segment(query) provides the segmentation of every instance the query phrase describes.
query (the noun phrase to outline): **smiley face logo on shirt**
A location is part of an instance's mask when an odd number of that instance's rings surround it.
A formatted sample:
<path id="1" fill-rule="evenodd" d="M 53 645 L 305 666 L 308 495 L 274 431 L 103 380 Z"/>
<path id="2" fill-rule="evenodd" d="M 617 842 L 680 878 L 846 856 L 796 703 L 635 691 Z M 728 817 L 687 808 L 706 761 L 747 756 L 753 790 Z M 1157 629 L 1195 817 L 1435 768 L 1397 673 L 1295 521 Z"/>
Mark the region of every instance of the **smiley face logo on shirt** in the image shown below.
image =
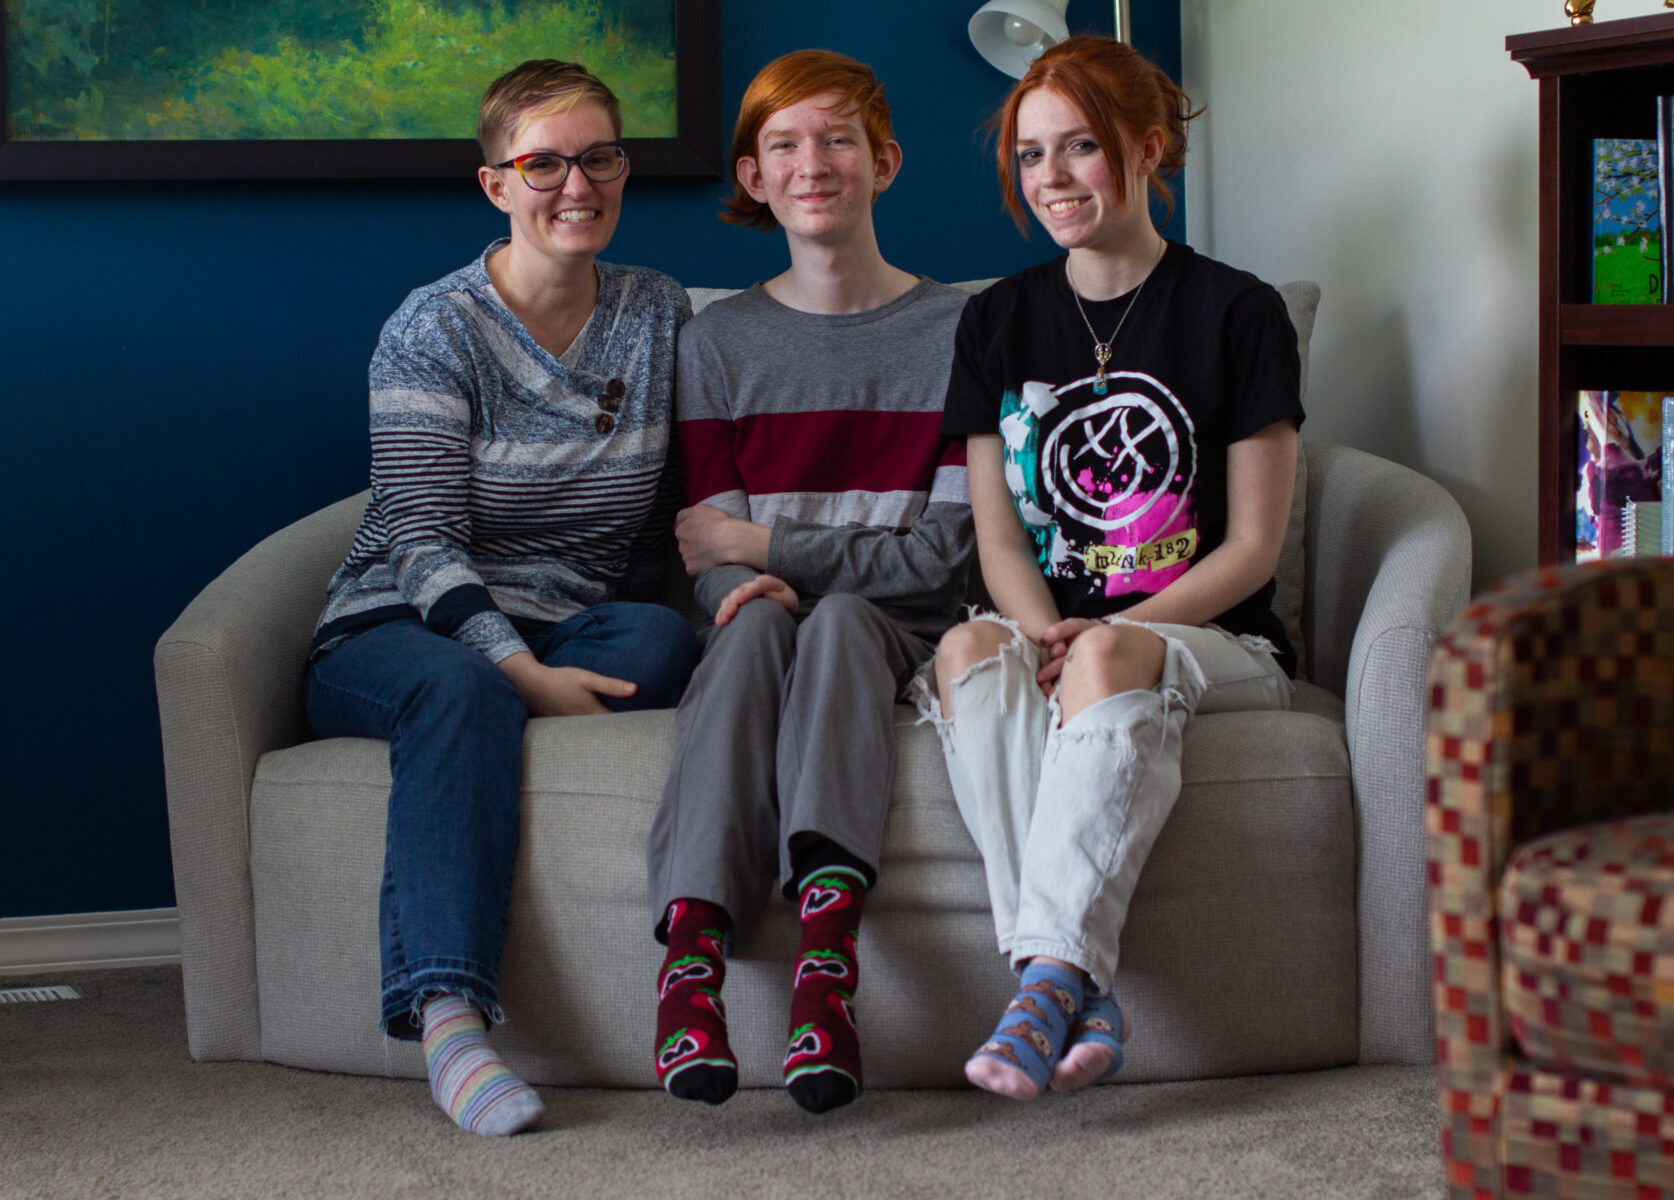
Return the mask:
<path id="1" fill-rule="evenodd" d="M 1088 381 L 1078 381 L 1056 391 L 1060 404 L 1073 397 L 1074 408 L 1062 419 L 1051 423 L 1040 451 L 1041 478 L 1059 513 L 1086 526 L 1107 533 L 1141 527 L 1148 531 L 1168 527 L 1187 501 L 1196 472 L 1194 427 L 1184 405 L 1154 378 L 1135 372 L 1112 373 L 1110 394 L 1089 399 L 1078 394 Z"/>

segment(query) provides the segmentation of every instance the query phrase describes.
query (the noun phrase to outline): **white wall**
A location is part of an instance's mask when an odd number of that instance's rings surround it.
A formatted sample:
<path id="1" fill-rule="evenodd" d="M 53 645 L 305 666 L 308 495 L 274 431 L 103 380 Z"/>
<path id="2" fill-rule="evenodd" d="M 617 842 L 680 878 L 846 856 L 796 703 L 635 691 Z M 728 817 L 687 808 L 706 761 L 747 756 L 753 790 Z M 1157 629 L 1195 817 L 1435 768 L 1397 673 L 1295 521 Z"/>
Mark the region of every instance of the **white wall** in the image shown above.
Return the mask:
<path id="1" fill-rule="evenodd" d="M 1439 481 L 1458 499 L 1473 529 L 1477 588 L 1535 562 L 1537 303 L 1537 84 L 1504 52 L 1505 35 L 1564 24 L 1561 0 L 1416 0 L 1184 0 L 1184 85 L 1209 112 L 1194 125 L 1186 178 L 1189 236 L 1196 248 L 1273 281 L 1316 279 L 1324 291 L 1312 351 L 1305 437 L 1359 447 L 1413 467 Z M 1599 0 L 1600 15 L 1613 19 L 1661 11 L 1660 0 Z"/>

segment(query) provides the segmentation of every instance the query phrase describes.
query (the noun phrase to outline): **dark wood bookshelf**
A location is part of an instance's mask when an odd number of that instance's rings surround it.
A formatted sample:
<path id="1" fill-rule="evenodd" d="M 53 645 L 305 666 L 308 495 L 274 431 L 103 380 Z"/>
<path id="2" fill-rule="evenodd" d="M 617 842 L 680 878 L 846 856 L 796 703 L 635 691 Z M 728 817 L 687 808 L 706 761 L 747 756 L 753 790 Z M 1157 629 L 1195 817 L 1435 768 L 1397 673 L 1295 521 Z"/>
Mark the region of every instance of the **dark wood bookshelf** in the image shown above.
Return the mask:
<path id="1" fill-rule="evenodd" d="M 1595 305 L 1587 303 L 1562 303 L 1559 310 L 1559 340 L 1562 345 L 1623 346 L 1674 346 L 1674 305 Z"/>
<path id="2" fill-rule="evenodd" d="M 1591 305 L 1592 213 L 1592 144 L 1594 137 L 1656 138 L 1656 96 L 1674 93 L 1674 12 L 1511 36 L 1506 39 L 1507 52 L 1539 83 L 1539 253 L 1538 554 L 1542 564 L 1571 561 L 1574 551 L 1577 426 L 1574 395 L 1580 389 L 1674 390 L 1674 305 Z"/>

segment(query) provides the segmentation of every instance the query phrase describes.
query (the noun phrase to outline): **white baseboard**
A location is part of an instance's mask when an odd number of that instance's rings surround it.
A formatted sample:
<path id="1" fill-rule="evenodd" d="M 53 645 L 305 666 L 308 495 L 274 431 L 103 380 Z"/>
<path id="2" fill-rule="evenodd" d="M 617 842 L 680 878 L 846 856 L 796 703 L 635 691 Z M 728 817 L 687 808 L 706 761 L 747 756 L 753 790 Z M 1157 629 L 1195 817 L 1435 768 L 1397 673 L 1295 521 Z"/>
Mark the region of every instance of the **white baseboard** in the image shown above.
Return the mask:
<path id="1" fill-rule="evenodd" d="M 178 909 L 164 908 L 0 919 L 0 975 L 179 963 L 181 956 Z"/>

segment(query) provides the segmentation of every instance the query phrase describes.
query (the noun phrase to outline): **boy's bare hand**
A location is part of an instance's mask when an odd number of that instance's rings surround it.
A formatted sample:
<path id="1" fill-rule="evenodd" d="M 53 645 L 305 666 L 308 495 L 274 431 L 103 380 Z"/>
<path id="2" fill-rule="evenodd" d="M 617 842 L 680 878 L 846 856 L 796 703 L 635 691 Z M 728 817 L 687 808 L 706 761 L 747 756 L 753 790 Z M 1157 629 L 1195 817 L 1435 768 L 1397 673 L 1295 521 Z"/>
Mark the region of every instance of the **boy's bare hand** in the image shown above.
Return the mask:
<path id="1" fill-rule="evenodd" d="M 694 577 L 715 566 L 731 563 L 753 566 L 759 570 L 764 566 L 771 532 L 767 527 L 731 516 L 713 505 L 697 504 L 676 513 L 674 531 L 684 566 L 689 575 Z"/>
<path id="2" fill-rule="evenodd" d="M 753 579 L 740 585 L 727 595 L 718 608 L 714 618 L 714 624 L 718 627 L 728 624 L 744 604 L 758 597 L 772 600 L 782 605 L 792 616 L 799 610 L 799 599 L 796 592 L 784 581 L 772 575 L 760 574 Z"/>

